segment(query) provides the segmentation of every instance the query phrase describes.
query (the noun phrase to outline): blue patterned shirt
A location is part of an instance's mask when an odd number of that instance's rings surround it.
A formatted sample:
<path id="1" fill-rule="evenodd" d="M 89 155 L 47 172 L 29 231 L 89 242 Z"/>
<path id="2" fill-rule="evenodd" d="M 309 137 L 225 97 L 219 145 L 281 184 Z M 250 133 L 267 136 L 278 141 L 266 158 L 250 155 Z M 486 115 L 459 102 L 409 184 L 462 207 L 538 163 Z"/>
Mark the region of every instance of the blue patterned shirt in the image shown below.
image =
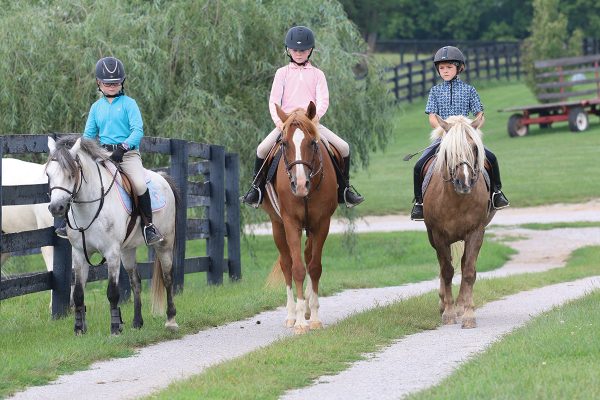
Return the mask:
<path id="1" fill-rule="evenodd" d="M 104 96 L 99 99 L 91 106 L 85 128 L 83 136 L 87 138 L 94 139 L 98 136 L 102 144 L 114 144 L 127 143 L 131 149 L 139 149 L 140 143 L 143 136 L 143 123 L 140 110 L 135 100 L 125 95 L 114 98 L 111 104 Z"/>
<path id="2" fill-rule="evenodd" d="M 426 114 L 434 113 L 438 115 L 443 119 L 447 119 L 449 116 L 458 115 L 462 115 L 468 117 L 471 112 L 473 116 L 484 110 L 479 96 L 474 87 L 462 81 L 458 77 L 451 81 L 445 81 L 432 87 L 430 91 L 428 101 L 425 110 Z"/>

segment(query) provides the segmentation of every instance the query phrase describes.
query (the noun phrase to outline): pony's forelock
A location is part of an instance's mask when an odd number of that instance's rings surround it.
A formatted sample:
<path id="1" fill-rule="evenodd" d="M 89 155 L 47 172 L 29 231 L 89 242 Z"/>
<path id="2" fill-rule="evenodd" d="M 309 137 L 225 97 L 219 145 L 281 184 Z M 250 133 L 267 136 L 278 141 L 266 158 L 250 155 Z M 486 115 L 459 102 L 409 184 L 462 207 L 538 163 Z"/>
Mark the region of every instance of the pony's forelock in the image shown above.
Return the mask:
<path id="1" fill-rule="evenodd" d="M 447 133 L 440 127 L 434 130 L 431 135 L 432 139 L 442 137 L 438 153 L 438 160 L 436 163 L 436 170 L 453 168 L 461 162 L 466 161 L 476 168 L 482 170 L 484 166 L 485 156 L 481 130 L 471 127 L 471 120 L 463 116 L 451 116 L 446 121 L 451 126 Z M 475 144 L 477 149 L 477 155 L 473 152 L 469 141 Z"/>

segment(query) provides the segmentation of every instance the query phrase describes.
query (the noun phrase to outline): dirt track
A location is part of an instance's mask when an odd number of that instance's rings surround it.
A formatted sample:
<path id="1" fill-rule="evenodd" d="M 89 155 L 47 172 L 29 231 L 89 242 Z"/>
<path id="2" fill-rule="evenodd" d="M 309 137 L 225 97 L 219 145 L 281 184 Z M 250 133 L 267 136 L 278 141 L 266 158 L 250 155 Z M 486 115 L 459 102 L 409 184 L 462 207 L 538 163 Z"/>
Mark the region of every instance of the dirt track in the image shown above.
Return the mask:
<path id="1" fill-rule="evenodd" d="M 312 387 L 288 393 L 286 398 L 319 398 L 323 399 L 348 398 L 397 398 L 401 395 L 430 386 L 452 372 L 468 355 L 482 350 L 499 336 L 526 322 L 534 315 L 562 302 L 585 294 L 594 288 L 600 287 L 600 277 L 540 289 L 533 294 L 523 293 L 501 300 L 520 304 L 520 310 L 512 319 L 498 313 L 500 302 L 494 302 L 478 310 L 478 329 L 463 331 L 453 326 L 404 338 L 385 351 L 373 356 L 371 360 L 356 364 L 344 373 L 326 379 Z M 291 331 L 283 327 L 284 309 L 280 308 L 247 319 L 187 336 L 181 339 L 157 344 L 142 349 L 132 357 L 95 363 L 88 370 L 61 377 L 49 385 L 31 388 L 12 397 L 18 399 L 79 398 L 83 392 L 86 399 L 128 399 L 150 394 L 176 380 L 200 373 L 211 365 L 240 356 L 261 346 L 265 346 L 281 337 L 291 335 Z M 561 267 L 570 253 L 579 246 L 600 245 L 600 228 L 563 229 L 547 231 L 529 230 L 510 227 L 519 223 L 536 222 L 600 221 L 600 199 L 581 205 L 560 205 L 519 210 L 504 210 L 498 213 L 489 231 L 498 237 L 508 236 L 521 238 L 506 243 L 519 251 L 502 269 L 477 275 L 479 279 Z M 324 325 L 330 325 L 352 313 L 437 289 L 438 279 L 395 287 L 346 291 L 330 297 L 320 299 Z M 432 335 L 452 335 L 456 330 L 482 346 L 472 348 L 468 354 L 447 353 L 445 359 L 440 359 L 439 355 L 427 354 L 427 350 L 435 348 L 426 342 Z M 382 230 L 408 230 L 423 229 L 422 223 L 409 222 L 405 216 L 375 218 L 359 221 L 355 229 L 360 232 Z M 419 357 L 407 357 L 415 362 L 409 365 L 384 364 L 407 358 L 402 349 L 420 345 Z M 385 381 L 385 375 L 397 368 L 402 371 L 414 370 L 413 378 Z M 337 396 L 348 378 L 356 390 L 352 395 Z M 442 367 L 433 380 L 429 358 Z M 365 374 L 365 379 L 358 381 L 354 371 Z M 382 367 L 386 374 L 366 372 Z M 546 301 L 540 300 L 548 291 L 554 295 Z M 244 328 L 244 341 L 239 341 L 239 330 Z M 343 224 L 333 225 L 332 230 L 343 229 Z M 384 380 L 379 382 L 371 380 L 378 375 Z M 382 391 L 374 392 L 376 387 L 381 387 Z"/>

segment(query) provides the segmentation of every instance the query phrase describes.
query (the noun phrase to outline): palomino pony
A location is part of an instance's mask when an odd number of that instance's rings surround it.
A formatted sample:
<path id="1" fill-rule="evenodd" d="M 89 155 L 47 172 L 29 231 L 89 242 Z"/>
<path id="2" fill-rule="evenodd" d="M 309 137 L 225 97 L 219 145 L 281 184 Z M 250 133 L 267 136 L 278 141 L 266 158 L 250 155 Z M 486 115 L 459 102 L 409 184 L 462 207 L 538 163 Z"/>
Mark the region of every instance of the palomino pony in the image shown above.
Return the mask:
<path id="1" fill-rule="evenodd" d="M 278 164 L 274 187 L 277 204 L 273 204 L 274 200 L 269 196 L 265 196 L 263 207 L 271 219 L 274 240 L 279 252 L 279 263 L 285 279 L 287 290 L 287 309 L 286 326 L 293 327 L 297 334 L 304 333 L 311 329 L 317 329 L 323 327 L 318 314 L 319 304 L 318 297 L 319 281 L 322 271 L 321 259 L 324 243 L 329 232 L 330 219 L 337 206 L 337 182 L 333 163 L 312 119 L 316 113 L 315 103 L 310 102 L 307 111 L 299 109 L 287 114 L 277 105 L 277 112 L 284 125 L 281 141 L 278 148 L 283 153 Z M 301 242 L 303 228 L 307 235 L 304 252 L 305 265 L 302 259 Z M 302 289 L 307 270 L 310 278 L 307 283 L 305 295 Z M 292 279 L 295 284 L 297 304 L 292 289 Z"/>
<path id="2" fill-rule="evenodd" d="M 141 328 L 143 324 L 140 294 L 141 286 L 140 277 L 136 267 L 136 248 L 144 243 L 138 217 L 134 220 L 133 231 L 128 234 L 128 223 L 132 219 L 121 202 L 119 190 L 115 182 L 118 178 L 116 170 L 107 169 L 109 153 L 92 140 L 78 139 L 73 145 L 73 140 L 62 139 L 57 142 L 48 138 L 49 158 L 46 167 L 50 189 L 49 211 L 55 216 L 68 216 L 68 236 L 73 248 L 72 257 L 75 274 L 75 286 L 73 296 L 75 307 L 75 334 L 84 334 L 87 329 L 85 317 L 84 291 L 89 269 L 89 257 L 95 252 L 101 253 L 106 260 L 108 269 L 108 281 L 107 296 L 110 303 L 111 334 L 116 335 L 122 331 L 123 325 L 118 304 L 119 298 L 118 281 L 121 262 L 128 273 L 134 298 L 133 328 Z M 173 301 L 172 266 L 178 192 L 169 178 L 152 171 L 146 172 L 156 192 L 151 189 L 151 197 L 161 199 L 165 205 L 153 215 L 153 222 L 164 236 L 164 240 L 153 247 L 156 253 L 152 283 L 152 310 L 163 312 L 165 290 L 167 299 L 167 328 L 176 329 L 175 315 L 176 311 Z"/>
<path id="3" fill-rule="evenodd" d="M 442 137 L 430 182 L 423 199 L 424 219 L 431 245 L 435 248 L 440 267 L 440 310 L 444 324 L 452 324 L 457 322 L 457 316 L 462 316 L 462 328 L 476 328 L 473 297 L 473 288 L 476 278 L 476 262 L 483 240 L 485 228 L 496 212 L 490 204 L 490 193 L 483 176 L 485 157 L 484 149 L 479 128 L 482 122 L 481 118 L 472 121 L 462 116 L 454 116 L 445 121 L 436 115 L 440 127 L 432 132 L 432 138 Z M 451 254 L 451 245 L 459 241 L 464 241 L 464 251 L 461 261 L 461 283 L 455 310 L 452 292 L 452 281 L 454 273 Z"/>

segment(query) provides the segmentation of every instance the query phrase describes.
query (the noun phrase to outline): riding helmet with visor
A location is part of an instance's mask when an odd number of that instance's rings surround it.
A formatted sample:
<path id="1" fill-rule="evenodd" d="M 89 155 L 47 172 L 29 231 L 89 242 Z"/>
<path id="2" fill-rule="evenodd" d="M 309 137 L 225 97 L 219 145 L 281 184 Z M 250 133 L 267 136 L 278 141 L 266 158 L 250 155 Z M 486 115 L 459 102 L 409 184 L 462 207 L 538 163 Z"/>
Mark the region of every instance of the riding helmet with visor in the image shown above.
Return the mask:
<path id="1" fill-rule="evenodd" d="M 98 90 L 102 92 L 107 97 L 117 97 L 123 95 L 124 82 L 126 77 L 124 66 L 120 60 L 114 57 L 103 57 L 96 63 L 95 74 L 97 81 L 106 84 L 119 84 L 123 85 L 117 95 L 109 95 L 103 92 L 98 83 Z"/>
<path id="2" fill-rule="evenodd" d="M 458 73 L 463 72 L 465 65 L 465 58 L 462 52 L 457 47 L 451 46 L 444 46 L 438 50 L 435 54 L 434 59 L 434 65 L 437 71 L 438 69 L 438 63 L 446 62 L 454 64 L 457 68 Z"/>

